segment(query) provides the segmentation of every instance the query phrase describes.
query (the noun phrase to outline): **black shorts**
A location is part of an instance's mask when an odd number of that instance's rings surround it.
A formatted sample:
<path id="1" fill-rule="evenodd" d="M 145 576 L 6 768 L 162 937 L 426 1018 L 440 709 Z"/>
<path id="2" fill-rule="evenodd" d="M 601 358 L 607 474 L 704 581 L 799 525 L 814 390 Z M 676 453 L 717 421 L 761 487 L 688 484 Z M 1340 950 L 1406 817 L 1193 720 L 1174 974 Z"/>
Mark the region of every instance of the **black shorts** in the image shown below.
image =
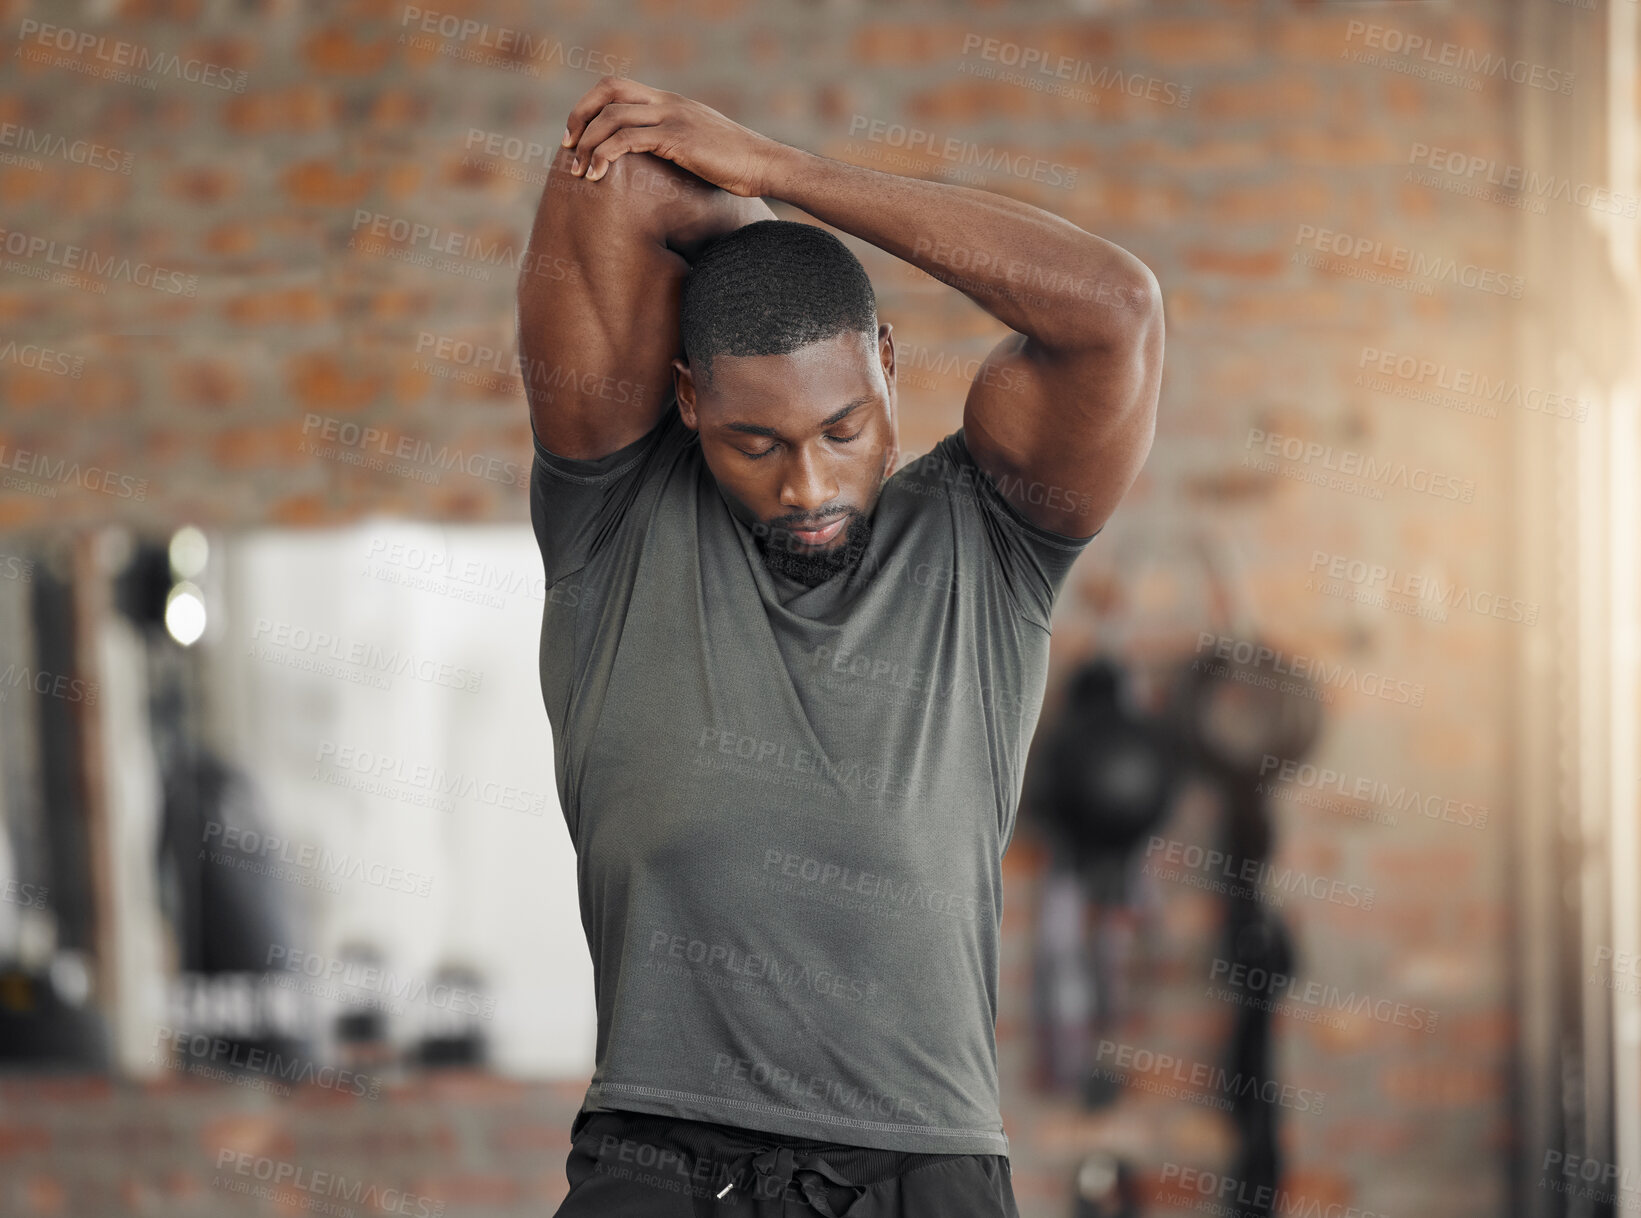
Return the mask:
<path id="1" fill-rule="evenodd" d="M 708 1123 L 627 1111 L 580 1112 L 572 1125 L 572 1147 L 565 1164 L 570 1191 L 553 1218 L 831 1218 L 1018 1218 L 1007 1156 L 988 1154 L 916 1154 L 820 1142 Z"/>

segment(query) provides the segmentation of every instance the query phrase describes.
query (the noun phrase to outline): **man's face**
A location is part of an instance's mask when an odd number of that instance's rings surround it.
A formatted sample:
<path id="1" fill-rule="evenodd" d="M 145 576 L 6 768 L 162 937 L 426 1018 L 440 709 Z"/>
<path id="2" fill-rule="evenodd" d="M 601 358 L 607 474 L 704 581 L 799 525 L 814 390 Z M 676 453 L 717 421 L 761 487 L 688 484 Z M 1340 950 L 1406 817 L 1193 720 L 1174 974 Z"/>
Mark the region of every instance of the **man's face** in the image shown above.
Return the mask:
<path id="1" fill-rule="evenodd" d="M 696 382 L 684 360 L 673 360 L 681 419 L 699 434 L 703 457 L 732 511 L 751 528 L 769 566 L 811 587 L 857 564 L 871 535 L 871 517 L 884 483 L 898 459 L 893 347 L 889 325 L 881 324 L 875 342 L 866 334 L 846 333 L 781 356 L 714 356 L 709 383 Z"/>

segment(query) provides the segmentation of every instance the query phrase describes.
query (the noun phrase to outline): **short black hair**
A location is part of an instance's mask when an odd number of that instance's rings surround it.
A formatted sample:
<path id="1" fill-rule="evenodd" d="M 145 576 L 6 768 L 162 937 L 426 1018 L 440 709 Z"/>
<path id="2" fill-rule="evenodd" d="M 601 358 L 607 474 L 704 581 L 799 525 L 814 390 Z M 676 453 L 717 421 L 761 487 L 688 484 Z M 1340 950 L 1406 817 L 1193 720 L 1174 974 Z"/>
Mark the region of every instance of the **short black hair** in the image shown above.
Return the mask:
<path id="1" fill-rule="evenodd" d="M 862 264 L 836 236 L 813 224 L 771 219 L 745 225 L 706 243 L 684 277 L 681 304 L 681 334 L 685 357 L 693 374 L 710 383 L 712 358 L 717 355 L 746 356 L 780 355 L 852 330 L 875 338 L 878 326 L 874 291 Z"/>

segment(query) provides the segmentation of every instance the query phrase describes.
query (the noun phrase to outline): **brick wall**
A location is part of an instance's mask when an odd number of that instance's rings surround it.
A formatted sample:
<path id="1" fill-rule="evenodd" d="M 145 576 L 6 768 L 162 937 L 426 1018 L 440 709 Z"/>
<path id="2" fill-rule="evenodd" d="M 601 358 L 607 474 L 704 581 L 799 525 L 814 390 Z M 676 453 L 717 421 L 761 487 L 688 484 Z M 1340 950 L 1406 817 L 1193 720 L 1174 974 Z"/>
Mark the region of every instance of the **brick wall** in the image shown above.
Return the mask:
<path id="1" fill-rule="evenodd" d="M 1162 281 L 1170 329 L 1156 446 L 1110 529 L 1074 570 L 1057 617 L 1057 673 L 1146 611 L 1119 558 L 1204 519 L 1237 537 L 1262 630 L 1285 648 L 1423 686 L 1419 707 L 1336 686 L 1316 760 L 1347 775 L 1489 809 L 1479 828 L 1368 800 L 1278 801 L 1280 863 L 1375 891 L 1372 909 L 1298 896 L 1284 906 L 1309 973 L 1341 989 L 1439 1012 L 1431 1035 L 1360 1013 L 1330 1027 L 1293 1017 L 1275 1021 L 1283 1078 L 1327 1094 L 1322 1112 L 1283 1114 L 1294 1194 L 1394 1214 L 1482 1215 L 1502 1206 L 1508 1013 L 1504 988 L 1505 658 L 1527 625 L 1464 607 L 1421 618 L 1416 597 L 1355 604 L 1321 586 L 1328 565 L 1377 564 L 1508 597 L 1511 430 L 1573 424 L 1455 392 L 1419 401 L 1397 355 L 1503 376 L 1510 363 L 1512 234 L 1556 216 L 1458 193 L 1476 180 L 1409 164 L 1419 144 L 1509 163 L 1519 85 L 1472 69 L 1478 88 L 1410 73 L 1406 37 L 1514 57 L 1505 6 L 1170 3 L 1156 6 L 751 4 L 722 0 L 421 6 L 360 2 L 320 7 L 195 2 L 117 4 L 77 17 L 65 6 L 7 5 L 1 121 L 34 133 L 0 168 L 7 232 L 58 243 L 48 252 L 7 250 L 0 327 L 51 352 L 0 358 L 0 445 L 50 458 L 29 484 L 0 493 L 0 530 L 34 533 L 97 523 L 319 526 L 381 512 L 447 520 L 527 522 L 525 487 L 493 463 L 529 463 L 529 426 L 512 362 L 513 272 L 484 251 L 524 241 L 546 167 L 506 141 L 555 143 L 567 107 L 607 66 L 695 97 L 780 139 L 877 168 L 968 174 L 960 161 L 906 152 L 889 123 L 1052 164 L 1046 175 L 983 169 L 972 181 L 1045 207 L 1141 256 Z M 346 1104 L 281 1107 L 240 1091 L 9 1085 L 0 1146 L 7 1213 L 214 1213 L 213 1158 L 223 1143 L 327 1161 L 450 1200 L 450 1213 L 542 1213 L 555 1199 L 576 1087 L 420 1082 L 362 1117 Z M 1223 1170 L 1230 1141 L 1223 1115 L 1132 1089 L 1117 1108 L 1089 1114 L 1029 1087 L 1029 927 L 1043 857 L 1028 824 L 1010 853 L 1000 1057 L 1021 1212 L 1031 1218 L 1066 1213 L 1066 1180 L 1088 1148 L 1121 1148 L 1161 1196 L 1167 1164 Z M 903 383 L 902 446 L 920 452 L 959 424 L 966 361 L 982 356 L 1003 330 L 956 293 L 856 242 L 902 345 L 921 354 Z M 1213 1062 L 1231 1013 L 1202 996 L 1218 903 L 1185 883 L 1155 883 L 1125 1043 Z M 1463 500 L 1282 455 L 1313 443 L 1470 485 Z M 1370 279 L 1396 247 L 1490 273 L 1483 287 L 1425 274 L 1406 286 Z M 202 69 L 152 66 L 145 83 L 98 78 L 119 40 Z M 1166 832 L 1178 841 L 1210 841 L 1214 812 L 1198 791 Z M 1151 576 L 1184 623 L 1213 621 L 1188 580 Z M 90 50 L 64 51 L 30 20 L 104 38 Z M 508 28 L 531 36 L 541 62 L 493 50 Z M 70 245 L 133 259 L 91 273 Z M 441 15 L 489 23 L 484 34 L 440 35 Z M 476 475 L 425 456 L 450 449 L 481 458 Z M 52 136 L 95 141 L 102 153 L 68 152 Z M 1015 78 L 1022 60 L 1073 67 Z"/>

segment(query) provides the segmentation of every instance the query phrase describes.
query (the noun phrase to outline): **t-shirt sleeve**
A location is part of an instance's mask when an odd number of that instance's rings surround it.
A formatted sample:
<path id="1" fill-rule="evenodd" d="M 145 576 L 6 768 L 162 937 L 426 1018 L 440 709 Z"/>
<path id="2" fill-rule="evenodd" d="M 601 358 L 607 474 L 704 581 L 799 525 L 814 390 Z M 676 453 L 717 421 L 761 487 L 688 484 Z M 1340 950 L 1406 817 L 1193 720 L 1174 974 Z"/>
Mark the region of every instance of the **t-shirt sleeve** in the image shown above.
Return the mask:
<path id="1" fill-rule="evenodd" d="M 542 556 L 547 587 L 586 567 L 609 543 L 630 511 L 647 480 L 661 467 L 660 456 L 692 435 L 671 402 L 648 433 L 616 451 L 594 459 L 571 459 L 548 451 L 531 423 L 534 452 L 530 499 L 532 527 Z"/>
<path id="2" fill-rule="evenodd" d="M 938 463 L 925 467 L 922 477 L 937 477 L 961 517 L 977 524 L 986 548 L 1000 572 L 1008 595 L 1021 617 L 1049 631 L 1054 605 L 1074 561 L 1101 530 L 1086 537 L 1071 537 L 1046 529 L 1026 518 L 1002 493 L 974 459 L 961 428 L 941 440 L 931 455 Z"/>

